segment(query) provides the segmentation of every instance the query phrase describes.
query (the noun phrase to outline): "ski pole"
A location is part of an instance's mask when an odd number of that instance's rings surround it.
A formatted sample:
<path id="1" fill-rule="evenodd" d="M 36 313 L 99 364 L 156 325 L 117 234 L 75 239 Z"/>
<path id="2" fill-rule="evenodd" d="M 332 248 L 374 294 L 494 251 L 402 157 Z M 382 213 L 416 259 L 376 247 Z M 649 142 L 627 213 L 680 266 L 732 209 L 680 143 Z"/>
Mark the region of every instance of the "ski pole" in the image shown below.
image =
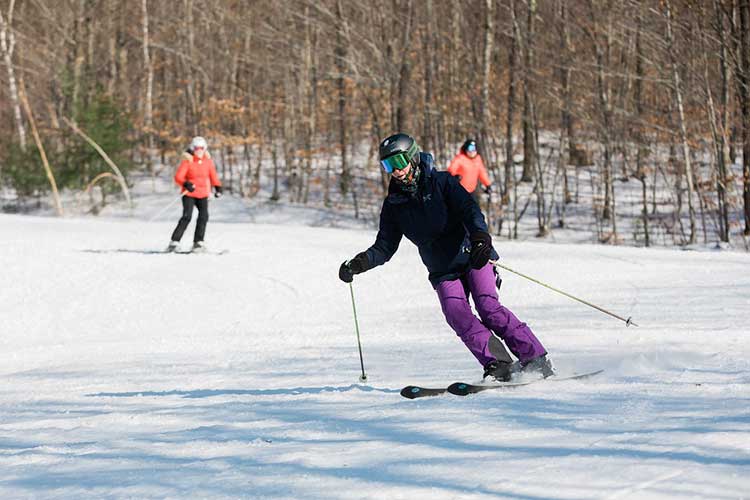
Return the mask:
<path id="1" fill-rule="evenodd" d="M 167 210 L 177 201 L 183 197 L 187 192 L 188 191 L 182 191 L 179 196 L 172 200 L 169 204 L 148 220 L 148 222 L 152 222 Z"/>
<path id="2" fill-rule="evenodd" d="M 363 362 L 363 358 L 362 349 L 358 324 L 357 314 L 352 283 L 350 282 L 349 284 L 352 303 L 356 334 L 357 336 L 358 347 L 362 373 L 359 379 L 362 382 L 366 382 L 367 378 Z"/>
<path id="3" fill-rule="evenodd" d="M 521 273 L 499 263 L 498 261 L 489 261 L 495 266 L 501 268 L 547 288 L 586 305 L 625 322 L 626 326 L 639 326 L 632 321 L 632 316 L 626 319 L 603 308 L 551 286 L 531 277 Z"/>

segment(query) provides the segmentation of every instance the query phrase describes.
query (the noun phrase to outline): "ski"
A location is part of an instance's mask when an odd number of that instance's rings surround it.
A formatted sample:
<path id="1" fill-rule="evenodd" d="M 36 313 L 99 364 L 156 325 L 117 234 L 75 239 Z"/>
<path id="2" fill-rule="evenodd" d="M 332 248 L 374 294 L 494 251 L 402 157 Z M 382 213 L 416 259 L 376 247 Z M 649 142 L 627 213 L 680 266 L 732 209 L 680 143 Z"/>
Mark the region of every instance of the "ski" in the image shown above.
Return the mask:
<path id="1" fill-rule="evenodd" d="M 453 383 L 446 389 L 450 393 L 459 396 L 464 396 L 489 390 L 502 389 L 510 389 L 529 385 L 544 381 L 555 382 L 584 379 L 598 375 L 604 371 L 600 369 L 595 371 L 567 376 L 555 376 L 547 378 L 543 378 L 522 382 L 513 382 L 499 383 L 483 385 L 471 384 L 460 382 Z"/>
<path id="2" fill-rule="evenodd" d="M 410 385 L 403 388 L 400 393 L 403 397 L 410 399 L 415 399 L 425 397 L 436 396 L 444 394 L 448 391 L 447 387 L 441 388 L 428 388 L 417 386 Z"/>
<path id="3" fill-rule="evenodd" d="M 225 249 L 220 250 L 204 250 L 202 251 L 184 250 L 166 251 L 162 253 L 172 254 L 189 255 L 216 255 L 214 256 L 223 255 L 229 253 L 229 250 Z"/>
<path id="4" fill-rule="evenodd" d="M 410 399 L 439 396 L 448 393 L 459 396 L 464 396 L 481 392 L 492 389 L 510 389 L 530 385 L 538 382 L 547 381 L 557 382 L 589 378 L 598 375 L 605 370 L 597 370 L 595 371 L 567 376 L 556 376 L 545 379 L 541 378 L 528 381 L 499 383 L 485 385 L 456 382 L 445 388 L 432 388 L 410 385 L 403 388 L 400 392 L 401 396 Z"/>

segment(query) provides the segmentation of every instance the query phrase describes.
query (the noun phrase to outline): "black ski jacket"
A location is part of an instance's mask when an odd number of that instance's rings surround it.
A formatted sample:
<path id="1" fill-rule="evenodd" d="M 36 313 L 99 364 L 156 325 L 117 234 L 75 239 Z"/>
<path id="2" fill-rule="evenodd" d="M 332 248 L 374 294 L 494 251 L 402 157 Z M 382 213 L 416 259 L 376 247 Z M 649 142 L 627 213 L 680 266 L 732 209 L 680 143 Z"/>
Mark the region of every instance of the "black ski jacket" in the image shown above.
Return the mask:
<path id="1" fill-rule="evenodd" d="M 394 255 L 403 236 L 415 244 L 429 273 L 429 279 L 434 288 L 442 281 L 457 279 L 470 269 L 469 255 L 470 249 L 469 235 L 477 230 L 487 232 L 487 226 L 480 209 L 473 197 L 459 184 L 458 179 L 447 172 L 437 171 L 433 168 L 433 157 L 429 154 L 420 152 L 420 163 L 421 173 L 417 190 L 414 194 L 403 191 L 395 179 L 391 180 L 388 194 L 381 209 L 379 230 L 375 242 L 366 252 L 371 267 L 382 265 Z M 493 249 L 492 258 L 497 259 L 497 254 Z"/>

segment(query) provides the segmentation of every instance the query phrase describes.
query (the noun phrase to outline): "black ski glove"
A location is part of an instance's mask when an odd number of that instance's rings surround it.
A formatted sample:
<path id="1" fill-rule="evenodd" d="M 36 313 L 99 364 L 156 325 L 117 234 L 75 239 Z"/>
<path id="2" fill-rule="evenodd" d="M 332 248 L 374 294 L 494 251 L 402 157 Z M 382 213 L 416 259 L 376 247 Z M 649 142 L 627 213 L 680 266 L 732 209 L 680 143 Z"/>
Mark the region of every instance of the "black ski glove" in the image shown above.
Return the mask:
<path id="1" fill-rule="evenodd" d="M 222 186 L 215 186 L 214 188 L 215 192 L 214 194 L 215 198 L 220 198 L 223 194 L 223 190 Z"/>
<path id="2" fill-rule="evenodd" d="M 470 235 L 471 246 L 470 257 L 471 266 L 475 269 L 479 269 L 485 266 L 488 262 L 491 256 L 492 250 L 492 242 L 490 234 L 483 231 L 476 231 Z"/>
<path id="3" fill-rule="evenodd" d="M 489 185 L 484 187 L 484 191 L 486 194 L 490 194 L 492 193 L 492 189 L 491 185 Z"/>
<path id="4" fill-rule="evenodd" d="M 339 278 L 346 283 L 351 283 L 353 280 L 353 275 L 359 274 L 366 271 L 371 268 L 366 252 L 361 252 L 352 259 L 341 264 L 339 271 Z"/>
<path id="5" fill-rule="evenodd" d="M 195 187 L 194 184 L 189 181 L 185 181 L 187 182 L 183 183 L 183 187 L 189 192 L 191 192 L 191 193 L 195 191 Z"/>

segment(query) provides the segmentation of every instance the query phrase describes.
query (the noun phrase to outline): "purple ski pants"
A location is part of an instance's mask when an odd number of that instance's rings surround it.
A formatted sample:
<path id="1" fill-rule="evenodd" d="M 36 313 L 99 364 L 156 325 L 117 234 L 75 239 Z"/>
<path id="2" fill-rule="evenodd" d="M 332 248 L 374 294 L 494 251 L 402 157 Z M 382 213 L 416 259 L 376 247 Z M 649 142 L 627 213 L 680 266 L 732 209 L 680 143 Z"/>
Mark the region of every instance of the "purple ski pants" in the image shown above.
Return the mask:
<path id="1" fill-rule="evenodd" d="M 496 359 L 489 349 L 489 340 L 493 332 L 504 341 L 508 348 L 523 364 L 534 358 L 546 354 L 545 349 L 527 325 L 519 320 L 513 313 L 499 302 L 492 265 L 488 264 L 478 270 L 472 269 L 459 279 L 441 282 L 436 289 L 442 309 L 448 323 L 472 353 L 483 366 Z M 479 317 L 475 316 L 467 299 L 471 295 Z"/>

